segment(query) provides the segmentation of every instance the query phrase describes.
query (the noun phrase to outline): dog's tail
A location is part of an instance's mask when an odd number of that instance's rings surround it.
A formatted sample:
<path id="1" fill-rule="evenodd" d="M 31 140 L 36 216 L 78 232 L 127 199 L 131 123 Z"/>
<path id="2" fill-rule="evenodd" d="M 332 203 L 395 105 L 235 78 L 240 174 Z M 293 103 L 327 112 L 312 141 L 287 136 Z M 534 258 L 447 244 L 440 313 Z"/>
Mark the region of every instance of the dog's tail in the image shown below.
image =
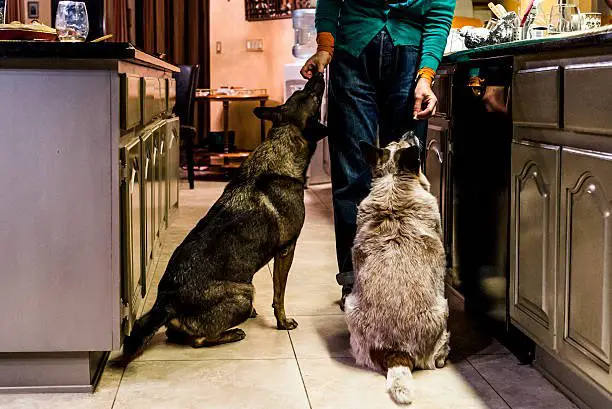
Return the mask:
<path id="1" fill-rule="evenodd" d="M 388 352 L 385 358 L 385 366 L 387 369 L 387 376 L 386 387 L 393 400 L 398 404 L 410 404 L 413 400 L 414 384 L 413 386 L 412 370 L 414 366 L 413 361 L 409 354 L 404 352 Z"/>
<path id="2" fill-rule="evenodd" d="M 134 357 L 141 352 L 144 347 L 150 340 L 157 331 L 171 319 L 171 313 L 165 308 L 160 306 L 156 303 L 151 310 L 136 321 L 129 336 L 125 337 L 123 348 L 123 357 L 129 359 Z"/>

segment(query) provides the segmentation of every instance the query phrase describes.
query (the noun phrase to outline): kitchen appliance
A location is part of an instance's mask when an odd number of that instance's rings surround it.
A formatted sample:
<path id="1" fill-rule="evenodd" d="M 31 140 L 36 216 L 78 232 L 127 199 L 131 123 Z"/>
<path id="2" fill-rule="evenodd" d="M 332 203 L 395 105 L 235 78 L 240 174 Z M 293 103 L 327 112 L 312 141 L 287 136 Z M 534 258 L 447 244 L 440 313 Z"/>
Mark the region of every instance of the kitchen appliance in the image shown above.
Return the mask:
<path id="1" fill-rule="evenodd" d="M 509 312 L 509 250 L 511 145 L 513 130 L 510 105 L 508 101 L 511 82 L 513 62 L 511 56 L 490 59 L 474 60 L 457 65 L 452 78 L 452 95 L 450 143 L 448 147 L 446 174 L 448 178 L 446 196 L 453 199 L 447 201 L 446 218 L 447 247 L 450 251 L 451 286 L 464 298 L 466 312 L 483 322 L 522 362 L 532 362 L 535 344 L 511 323 Z"/>
<path id="2" fill-rule="evenodd" d="M 299 59 L 284 66 L 284 97 L 283 101 L 286 101 L 294 92 L 303 88 L 307 81 L 301 76 L 300 71 L 306 61 L 316 50 L 315 10 L 313 9 L 302 9 L 293 11 L 293 27 L 295 34 L 295 39 L 292 51 L 293 55 Z M 322 184 L 331 182 L 331 174 L 328 139 L 324 138 L 323 140 L 319 141 L 307 172 L 307 185 Z M 327 124 L 328 78 L 328 69 L 325 74 L 326 89 L 323 98 L 321 109 L 321 123 Z"/>
<path id="3" fill-rule="evenodd" d="M 331 183 L 331 173 L 328 138 L 323 138 L 318 144 L 310 165 L 307 171 L 307 186 L 311 185 Z M 300 71 L 306 60 L 297 60 L 296 62 L 284 65 L 284 97 L 283 101 L 286 101 L 294 92 L 303 88 L 307 81 L 301 76 Z M 326 71 L 325 76 L 326 87 L 321 108 L 321 122 L 327 124 L 327 109 L 328 93 L 327 95 L 328 75 Z"/>
<path id="4" fill-rule="evenodd" d="M 317 48 L 315 22 L 315 9 L 299 9 L 292 12 L 292 22 L 295 35 L 293 50 L 292 49 L 294 57 L 299 58 L 308 58 L 315 53 Z"/>

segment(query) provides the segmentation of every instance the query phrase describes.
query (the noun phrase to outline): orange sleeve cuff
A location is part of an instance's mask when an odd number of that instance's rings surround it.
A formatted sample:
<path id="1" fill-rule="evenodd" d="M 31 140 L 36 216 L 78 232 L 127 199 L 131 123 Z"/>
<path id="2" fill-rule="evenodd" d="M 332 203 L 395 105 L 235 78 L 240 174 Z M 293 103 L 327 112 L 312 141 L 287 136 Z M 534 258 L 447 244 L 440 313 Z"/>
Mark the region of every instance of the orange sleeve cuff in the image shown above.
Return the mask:
<path id="1" fill-rule="evenodd" d="M 332 34 L 328 32 L 321 32 L 317 34 L 317 52 L 321 51 L 325 51 L 333 55 L 334 51 L 335 42 L 334 38 Z"/>
<path id="2" fill-rule="evenodd" d="M 423 78 L 427 79 L 430 84 L 432 83 L 435 77 L 436 72 L 431 68 L 427 67 L 422 67 L 417 73 L 417 79 L 419 79 Z"/>

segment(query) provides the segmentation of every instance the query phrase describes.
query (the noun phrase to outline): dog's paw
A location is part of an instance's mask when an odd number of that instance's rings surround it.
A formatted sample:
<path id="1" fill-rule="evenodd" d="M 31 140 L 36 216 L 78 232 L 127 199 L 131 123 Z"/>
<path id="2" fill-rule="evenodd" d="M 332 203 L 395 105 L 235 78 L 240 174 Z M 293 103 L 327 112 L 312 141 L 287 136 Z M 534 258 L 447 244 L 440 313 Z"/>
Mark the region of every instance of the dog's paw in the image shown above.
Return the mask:
<path id="1" fill-rule="evenodd" d="M 251 312 L 251 314 L 249 318 L 254 319 L 252 318 L 256 318 L 258 314 L 257 313 L 255 308 L 253 308 Z"/>
<path id="2" fill-rule="evenodd" d="M 244 339 L 246 338 L 246 334 L 243 330 L 239 328 L 237 328 L 226 331 L 225 336 L 233 342 L 239 341 Z"/>
<path id="3" fill-rule="evenodd" d="M 292 330 L 298 327 L 298 322 L 291 318 L 287 318 L 283 321 L 277 321 L 277 329 L 282 330 Z"/>
<path id="4" fill-rule="evenodd" d="M 435 364 L 436 368 L 440 369 L 444 367 L 446 363 L 447 358 L 437 358 Z"/>

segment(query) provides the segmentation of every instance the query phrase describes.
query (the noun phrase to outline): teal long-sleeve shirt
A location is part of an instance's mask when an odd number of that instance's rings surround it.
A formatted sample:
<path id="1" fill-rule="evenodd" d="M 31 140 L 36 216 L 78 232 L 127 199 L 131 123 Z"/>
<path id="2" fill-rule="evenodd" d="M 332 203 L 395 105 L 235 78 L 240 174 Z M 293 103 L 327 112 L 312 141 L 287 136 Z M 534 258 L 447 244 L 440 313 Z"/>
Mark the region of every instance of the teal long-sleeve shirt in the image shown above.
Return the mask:
<path id="1" fill-rule="evenodd" d="M 388 0 L 318 0 L 316 14 L 316 27 L 318 32 L 330 32 L 334 38 L 336 49 L 341 49 L 357 57 L 369 43 L 382 29 L 386 28 L 395 46 L 406 45 L 420 47 L 421 53 L 419 68 L 429 67 L 436 71 L 442 57 L 453 18 L 456 0 L 400 0 L 395 3 Z"/>

